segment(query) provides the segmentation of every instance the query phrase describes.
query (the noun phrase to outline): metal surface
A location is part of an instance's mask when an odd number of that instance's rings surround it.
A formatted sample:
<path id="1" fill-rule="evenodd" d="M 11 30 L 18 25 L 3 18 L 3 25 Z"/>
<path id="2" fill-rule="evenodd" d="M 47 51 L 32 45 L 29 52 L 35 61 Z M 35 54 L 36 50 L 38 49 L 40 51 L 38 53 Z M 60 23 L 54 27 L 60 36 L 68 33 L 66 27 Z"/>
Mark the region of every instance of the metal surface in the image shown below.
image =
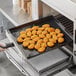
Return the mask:
<path id="1" fill-rule="evenodd" d="M 54 17 L 50 16 L 52 17 L 47 17 L 39 20 L 28 23 L 27 24 L 16 27 L 9 30 L 9 33 L 7 30 L 8 34 L 12 35 L 10 37 L 15 41 L 13 42 L 17 43 L 17 47 L 22 49 L 19 51 L 23 51 L 23 55 L 24 53 L 27 58 L 31 58 L 35 56 L 40 55 L 36 50 L 31 51 L 25 48 L 23 48 L 21 44 L 18 44 L 16 40 L 19 35 L 19 32 L 33 26 L 34 25 L 40 25 L 41 27 L 42 24 L 49 23 L 52 27 L 56 28 L 60 28 L 64 34 L 65 36 L 64 35 L 65 39 L 64 43 L 60 44 L 55 44 L 57 45 L 53 48 L 49 48 L 49 47 L 45 50 L 48 51 L 49 51 L 55 48 L 57 48 L 70 42 L 71 41 L 71 37 L 70 39 L 69 35 L 66 34 L 65 29 L 62 28 L 61 26 L 62 26 L 59 22 L 54 19 Z M 26 50 L 26 51 L 25 52 L 25 50 Z"/>
<path id="2" fill-rule="evenodd" d="M 50 69 L 54 67 L 55 66 L 56 66 L 61 63 L 65 61 L 70 57 L 68 56 L 59 49 L 54 49 L 56 50 L 52 50 L 46 53 L 41 55 L 28 60 L 31 65 L 39 72 L 41 73 L 42 72 L 47 71 L 47 69 L 49 69 L 50 67 Z"/>
<path id="3" fill-rule="evenodd" d="M 65 28 L 66 31 L 70 34 L 71 34 L 72 38 L 73 36 L 73 26 L 74 26 L 72 21 L 65 17 L 66 16 L 59 15 L 57 17 L 56 15 L 57 21 L 58 19 L 60 23 L 62 23 Z"/>
<path id="4" fill-rule="evenodd" d="M 18 26 L 26 23 L 32 21 L 32 19 L 27 13 L 20 9 L 21 8 L 17 6 L 13 6 L 12 1 L 13 0 L 5 0 L 7 1 L 3 0 L 0 0 L 0 12 L 10 21 L 16 26 Z"/>

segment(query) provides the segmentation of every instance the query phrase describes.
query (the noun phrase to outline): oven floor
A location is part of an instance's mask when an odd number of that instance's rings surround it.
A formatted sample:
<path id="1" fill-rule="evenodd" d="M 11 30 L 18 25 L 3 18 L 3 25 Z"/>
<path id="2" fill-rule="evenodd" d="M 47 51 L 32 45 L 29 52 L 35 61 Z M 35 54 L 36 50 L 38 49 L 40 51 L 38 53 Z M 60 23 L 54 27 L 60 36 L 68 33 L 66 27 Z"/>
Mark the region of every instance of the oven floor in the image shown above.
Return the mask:
<path id="1" fill-rule="evenodd" d="M 24 75 L 11 63 L 6 56 L 4 52 L 0 52 L 0 76 L 26 76 Z"/>

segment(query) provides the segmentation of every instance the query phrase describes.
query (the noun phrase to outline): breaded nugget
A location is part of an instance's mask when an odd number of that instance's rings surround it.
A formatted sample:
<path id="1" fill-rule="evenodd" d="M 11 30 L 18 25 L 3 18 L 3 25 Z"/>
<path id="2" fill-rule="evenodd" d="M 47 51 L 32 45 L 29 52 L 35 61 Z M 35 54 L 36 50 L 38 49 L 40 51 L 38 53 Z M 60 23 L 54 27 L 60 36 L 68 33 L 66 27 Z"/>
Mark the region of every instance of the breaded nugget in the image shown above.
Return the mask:
<path id="1" fill-rule="evenodd" d="M 49 33 L 46 31 L 42 31 L 42 35 L 43 34 L 45 35 Z"/>
<path id="2" fill-rule="evenodd" d="M 29 30 L 27 33 L 27 36 L 32 36 L 32 34 Z"/>
<path id="3" fill-rule="evenodd" d="M 61 32 L 61 30 L 59 29 L 55 29 L 55 31 L 57 34 Z"/>
<path id="4" fill-rule="evenodd" d="M 41 38 L 45 38 L 45 35 L 43 34 L 39 34 L 40 39 Z"/>
<path id="5" fill-rule="evenodd" d="M 22 38 L 26 38 L 28 36 L 25 34 L 21 34 L 20 37 Z"/>
<path id="6" fill-rule="evenodd" d="M 60 37 L 59 39 L 58 37 L 58 43 L 63 43 L 64 42 L 64 38 Z"/>
<path id="7" fill-rule="evenodd" d="M 22 31 L 21 30 L 20 35 L 22 34 L 26 34 L 26 32 L 24 31 Z"/>
<path id="8" fill-rule="evenodd" d="M 18 37 L 17 40 L 17 42 L 22 43 L 24 39 L 20 37 Z"/>
<path id="9" fill-rule="evenodd" d="M 40 47 L 38 50 L 39 53 L 41 53 L 45 52 L 45 47 Z"/>
<path id="10" fill-rule="evenodd" d="M 36 35 L 37 33 L 36 29 L 35 31 L 34 29 L 32 32 L 33 35 Z"/>
<path id="11" fill-rule="evenodd" d="M 46 44 L 50 47 L 53 47 L 55 44 L 53 42 L 49 42 Z"/>
<path id="12" fill-rule="evenodd" d="M 43 42 L 47 43 L 49 40 L 49 39 L 45 37 L 43 40 Z"/>
<path id="13" fill-rule="evenodd" d="M 30 39 L 33 39 L 37 37 L 38 37 L 38 35 L 34 35 L 30 37 L 32 38 Z"/>
<path id="14" fill-rule="evenodd" d="M 35 49 L 39 49 L 40 48 L 40 44 L 36 44 L 35 47 Z"/>
<path id="15" fill-rule="evenodd" d="M 50 27 L 50 25 L 49 24 L 45 24 L 41 26 L 44 28 Z"/>
<path id="16" fill-rule="evenodd" d="M 46 49 L 47 45 L 46 43 L 45 43 L 41 43 L 41 47 L 45 47 Z"/>
<path id="17" fill-rule="evenodd" d="M 62 33 L 58 33 L 57 35 L 58 39 L 59 37 L 63 37 L 65 35 Z"/>
<path id="18" fill-rule="evenodd" d="M 38 35 L 42 33 L 41 29 L 40 32 L 38 29 L 37 33 Z"/>
<path id="19" fill-rule="evenodd" d="M 26 37 L 23 41 L 28 41 L 32 39 L 30 37 Z"/>
<path id="20" fill-rule="evenodd" d="M 56 32 L 50 32 L 51 37 L 52 35 L 56 35 Z"/>
<path id="21" fill-rule="evenodd" d="M 32 29 L 30 28 L 28 28 L 24 31 L 29 32 L 27 31 L 32 31 Z"/>
<path id="22" fill-rule="evenodd" d="M 24 41 L 22 45 L 25 47 L 27 47 L 29 45 L 29 41 L 24 42 L 26 41 Z"/>
<path id="23" fill-rule="evenodd" d="M 50 34 L 46 34 L 46 38 L 51 38 L 51 35 Z"/>
<path id="24" fill-rule="evenodd" d="M 58 39 L 56 35 L 52 35 L 52 38 L 56 40 Z"/>
<path id="25" fill-rule="evenodd" d="M 49 41 L 49 42 L 56 43 L 56 40 L 54 38 L 50 38 Z"/>
<path id="26" fill-rule="evenodd" d="M 29 49 L 34 49 L 35 45 L 33 43 L 29 45 L 28 46 Z"/>
<path id="27" fill-rule="evenodd" d="M 35 41 L 34 40 L 30 40 L 29 43 L 31 44 L 35 44 Z"/>
<path id="28" fill-rule="evenodd" d="M 35 37 L 33 40 L 36 42 L 37 41 L 41 38 L 37 37 Z"/>
<path id="29" fill-rule="evenodd" d="M 48 29 L 51 27 L 46 27 L 45 30 L 46 31 L 48 32 Z"/>
<path id="30" fill-rule="evenodd" d="M 33 25 L 32 30 L 38 30 L 39 26 L 34 26 Z"/>
<path id="31" fill-rule="evenodd" d="M 38 28 L 38 31 L 43 31 L 44 29 L 45 28 L 42 27 Z"/>
<path id="32" fill-rule="evenodd" d="M 55 32 L 55 30 L 52 26 L 50 29 L 49 27 L 47 31 L 50 32 Z"/>
<path id="33" fill-rule="evenodd" d="M 39 44 L 43 43 L 43 41 L 44 40 L 40 39 L 36 42 Z"/>

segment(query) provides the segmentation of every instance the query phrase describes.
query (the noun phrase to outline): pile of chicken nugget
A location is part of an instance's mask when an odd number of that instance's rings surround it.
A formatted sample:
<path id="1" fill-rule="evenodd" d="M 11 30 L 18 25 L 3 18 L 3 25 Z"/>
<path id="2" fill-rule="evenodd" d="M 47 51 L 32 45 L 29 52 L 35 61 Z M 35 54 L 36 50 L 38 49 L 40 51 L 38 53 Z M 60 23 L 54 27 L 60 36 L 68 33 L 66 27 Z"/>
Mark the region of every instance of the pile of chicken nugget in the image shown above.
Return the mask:
<path id="1" fill-rule="evenodd" d="M 48 46 L 49 47 L 54 47 L 56 43 L 63 43 L 64 41 L 64 35 L 61 31 L 60 29 L 51 27 L 52 26 L 48 24 L 44 24 L 44 25 L 41 26 L 43 27 L 35 26 L 34 26 L 31 28 L 26 29 L 20 32 L 20 34 L 17 39 L 17 42 L 22 43 L 23 48 L 24 47 L 27 47 L 29 49 L 35 49 L 39 52 L 41 53 L 46 51 L 46 47 Z"/>

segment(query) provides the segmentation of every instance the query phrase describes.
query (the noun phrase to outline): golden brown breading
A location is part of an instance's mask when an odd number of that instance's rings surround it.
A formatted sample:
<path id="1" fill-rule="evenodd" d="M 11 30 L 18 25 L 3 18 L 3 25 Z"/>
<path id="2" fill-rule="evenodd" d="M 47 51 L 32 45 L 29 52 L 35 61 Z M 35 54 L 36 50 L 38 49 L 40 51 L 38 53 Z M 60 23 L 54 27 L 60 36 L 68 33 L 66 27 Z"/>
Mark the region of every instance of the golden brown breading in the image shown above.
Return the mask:
<path id="1" fill-rule="evenodd" d="M 30 39 L 33 39 L 37 37 L 38 37 L 38 35 L 34 35 L 30 37 L 32 38 Z"/>
<path id="2" fill-rule="evenodd" d="M 18 37 L 17 40 L 17 42 L 22 43 L 24 39 L 20 37 Z"/>
<path id="3" fill-rule="evenodd" d="M 21 30 L 20 35 L 22 34 L 26 34 L 26 32 L 24 31 L 22 31 Z"/>
<path id="4" fill-rule="evenodd" d="M 29 32 L 27 32 L 27 36 L 32 36 L 32 34 L 29 30 Z"/>
<path id="5" fill-rule="evenodd" d="M 39 34 L 40 39 L 41 38 L 45 38 L 45 35 L 43 34 Z"/>
<path id="6" fill-rule="evenodd" d="M 45 35 L 49 33 L 46 31 L 42 31 L 42 35 L 43 34 Z"/>
<path id="7" fill-rule="evenodd" d="M 51 35 L 50 34 L 46 34 L 46 38 L 51 38 Z"/>
<path id="8" fill-rule="evenodd" d="M 33 35 L 36 35 L 37 33 L 36 29 L 35 31 L 34 29 L 32 32 Z"/>
<path id="9" fill-rule="evenodd" d="M 60 37 L 59 39 L 58 37 L 58 43 L 63 43 L 64 42 L 64 38 Z"/>
<path id="10" fill-rule="evenodd" d="M 55 31 L 57 34 L 61 32 L 61 30 L 59 29 L 55 29 Z"/>
<path id="11" fill-rule="evenodd" d="M 31 28 L 27 28 L 25 31 L 28 32 L 33 30 Z"/>
<path id="12" fill-rule="evenodd" d="M 25 34 L 21 34 L 20 37 L 22 38 L 26 38 L 28 36 Z"/>
<path id="13" fill-rule="evenodd" d="M 32 40 L 37 41 L 41 38 L 37 37 L 36 37 Z"/>
<path id="14" fill-rule="evenodd" d="M 34 49 L 35 45 L 33 43 L 29 45 L 28 48 L 30 49 Z"/>
<path id="15" fill-rule="evenodd" d="M 63 37 L 65 35 L 62 33 L 58 33 L 57 37 L 60 38 L 58 37 Z"/>
<path id="16" fill-rule="evenodd" d="M 40 48 L 40 44 L 37 43 L 35 46 L 35 49 L 39 49 Z"/>
<path id="17" fill-rule="evenodd" d="M 51 27 L 50 29 L 49 27 L 47 31 L 50 32 L 54 32 L 55 30 L 55 29 Z"/>
<path id="18" fill-rule="evenodd" d="M 49 24 L 45 24 L 41 26 L 44 28 L 50 27 L 50 25 Z"/>
<path id="19" fill-rule="evenodd" d="M 53 47 L 55 44 L 53 42 L 49 42 L 46 44 L 50 47 Z"/>
<path id="20" fill-rule="evenodd" d="M 29 41 L 25 41 L 25 43 L 24 41 L 22 45 L 25 47 L 27 47 L 29 45 Z"/>
<path id="21" fill-rule="evenodd" d="M 22 41 L 27 41 L 32 39 L 29 37 L 27 37 Z"/>
<path id="22" fill-rule="evenodd" d="M 38 31 L 43 31 L 44 29 L 45 28 L 42 27 L 38 28 Z"/>
<path id="23" fill-rule="evenodd" d="M 43 42 L 47 43 L 49 39 L 45 37 L 43 40 Z"/>
<path id="24" fill-rule="evenodd" d="M 38 30 L 39 26 L 34 26 L 33 25 L 32 30 Z"/>
<path id="25" fill-rule="evenodd" d="M 39 53 L 41 53 L 45 52 L 45 47 L 40 47 L 38 50 Z"/>

